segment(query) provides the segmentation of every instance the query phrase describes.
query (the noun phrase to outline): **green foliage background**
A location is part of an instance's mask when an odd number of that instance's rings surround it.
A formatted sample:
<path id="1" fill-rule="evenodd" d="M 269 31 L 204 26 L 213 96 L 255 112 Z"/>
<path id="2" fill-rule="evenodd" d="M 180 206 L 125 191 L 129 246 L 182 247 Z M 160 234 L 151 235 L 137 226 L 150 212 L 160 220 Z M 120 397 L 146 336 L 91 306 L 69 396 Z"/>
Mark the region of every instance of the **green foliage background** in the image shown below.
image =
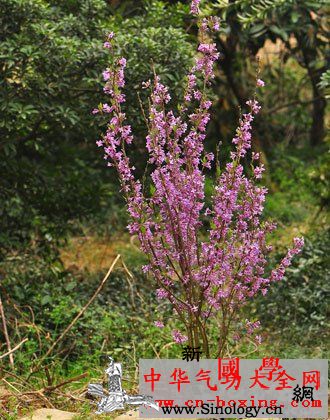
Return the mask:
<path id="1" fill-rule="evenodd" d="M 140 271 L 144 258 L 126 232 L 127 217 L 115 173 L 106 167 L 95 144 L 107 121 L 91 115 L 91 110 L 104 100 L 101 76 L 109 58 L 102 45 L 107 33 L 114 30 L 121 53 L 127 58 L 127 102 L 125 111 L 134 128 L 136 139 L 130 153 L 139 174 L 143 174 L 146 158 L 143 146 L 146 130 L 140 110 L 139 92 L 142 103 L 146 105 L 147 93 L 141 87 L 142 82 L 153 78 L 154 70 L 170 88 L 174 109 L 180 101 L 185 74 L 192 63 L 198 38 L 197 27 L 189 15 L 189 1 L 43 0 L 0 0 L 0 295 L 6 312 L 9 334 L 13 344 L 29 338 L 22 351 L 15 352 L 15 372 L 38 388 L 45 379 L 45 371 L 39 371 L 30 377 L 30 371 L 92 295 L 116 253 L 120 252 L 127 267 L 133 274 L 132 279 L 122 265 L 117 268 L 101 293 L 77 324 L 73 327 L 46 362 L 56 381 L 86 371 L 100 376 L 105 352 L 114 355 L 128 367 L 131 379 L 135 373 L 133 366 L 139 357 L 178 357 L 180 348 L 169 343 L 169 332 L 176 324 L 167 307 L 155 302 L 153 282 Z M 254 148 L 261 153 L 267 169 L 266 184 L 269 190 L 264 216 L 278 221 L 273 260 L 274 265 L 293 236 L 304 235 L 306 240 L 305 250 L 288 271 L 285 280 L 264 297 L 250 305 L 242 316 L 262 320 L 264 342 L 252 357 L 258 357 L 276 351 L 275 357 L 324 357 L 328 343 L 329 225 L 329 141 L 326 130 L 329 123 L 326 102 L 329 86 L 326 11 L 323 1 L 274 0 L 234 1 L 219 0 L 212 2 L 204 0 L 204 15 L 215 13 L 221 18 L 221 31 L 216 41 L 222 55 L 211 91 L 214 102 L 206 147 L 213 153 L 220 142 L 220 164 L 227 160 L 239 112 L 253 91 L 258 55 L 279 44 L 281 49 L 262 64 L 262 77 L 267 84 L 260 97 L 263 108 L 255 127 Z M 25 408 L 7 403 L 6 418 L 14 418 Z M 159 313 L 170 319 L 163 331 L 152 326 Z M 249 343 L 233 344 L 233 350 L 240 354 L 253 352 Z M 206 182 L 206 195 L 208 199 L 214 177 L 212 172 Z M 0 354 L 6 351 L 3 330 L 0 326 Z M 67 408 L 68 401 L 56 400 L 55 406 Z M 9 369 L 8 359 L 2 359 L 0 368 Z M 77 238 L 88 245 L 82 249 Z M 97 257 L 105 247 L 103 258 Z"/>

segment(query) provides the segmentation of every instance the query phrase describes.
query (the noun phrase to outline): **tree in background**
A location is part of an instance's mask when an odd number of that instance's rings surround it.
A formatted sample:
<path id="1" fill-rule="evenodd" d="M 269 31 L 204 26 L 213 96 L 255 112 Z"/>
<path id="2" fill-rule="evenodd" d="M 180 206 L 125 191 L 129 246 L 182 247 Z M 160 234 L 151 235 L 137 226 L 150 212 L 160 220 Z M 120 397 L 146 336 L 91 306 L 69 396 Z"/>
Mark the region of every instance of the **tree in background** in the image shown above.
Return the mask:
<path id="1" fill-rule="evenodd" d="M 98 84 L 97 68 L 103 53 L 98 44 L 102 34 L 99 26 L 107 10 L 106 3 L 101 0 L 75 2 L 13 1 L 1 0 L 0 44 L 1 48 L 1 91 L 0 95 L 1 123 L 0 165 L 1 177 L 1 231 L 0 242 L 3 250 L 26 245 L 32 239 L 38 243 L 50 244 L 54 238 L 62 236 L 66 222 L 78 215 L 97 210 L 101 185 L 94 180 L 95 172 L 91 158 L 82 151 L 89 136 L 95 134 L 89 113 L 89 102 Z M 93 168 L 88 169 L 87 161 Z"/>
<path id="2" fill-rule="evenodd" d="M 128 50 L 128 42 L 134 42 L 134 49 L 129 51 L 129 85 L 131 91 L 144 80 L 152 75 L 152 64 L 164 76 L 173 90 L 178 90 L 186 66 L 190 60 L 190 45 L 183 27 L 185 8 L 181 5 L 168 8 L 161 1 L 125 3 L 118 8 L 103 0 L 62 1 L 0 0 L 1 15 L 0 19 L 1 75 L 0 107 L 2 116 L 0 124 L 1 136 L 0 150 L 1 156 L 0 170 L 1 186 L 0 200 L 1 204 L 0 241 L 3 250 L 28 244 L 32 238 L 37 243 L 48 244 L 58 237 L 63 236 L 68 227 L 68 222 L 85 217 L 91 218 L 103 208 L 109 207 L 109 196 L 112 190 L 111 173 L 107 176 L 102 173 L 102 165 L 98 162 L 93 145 L 96 134 L 95 122 L 92 123 L 91 104 L 96 103 L 98 90 L 101 86 L 99 74 L 105 63 L 104 53 L 101 47 L 104 33 L 112 28 L 122 27 L 120 43 L 123 52 Z M 135 105 L 128 113 L 128 118 L 132 120 L 136 118 L 139 102 L 136 96 L 131 98 Z M 168 25 L 163 25 L 164 15 Z"/>
<path id="3" fill-rule="evenodd" d="M 324 0 L 319 1 L 299 0 L 256 0 L 252 2 L 247 0 L 217 0 L 212 3 L 211 9 L 217 10 L 223 21 L 223 30 L 218 42 L 224 57 L 219 66 L 225 75 L 229 86 L 238 104 L 242 106 L 247 98 L 246 77 L 240 77 L 245 56 L 255 57 L 258 52 L 265 44 L 267 40 L 274 42 L 278 40 L 282 41 L 285 49 L 284 62 L 292 56 L 305 71 L 310 83 L 312 94 L 310 102 L 312 106 L 312 123 L 310 129 L 310 143 L 314 146 L 321 144 L 325 134 L 324 125 L 326 103 L 323 90 L 320 86 L 321 76 L 325 72 L 329 58 L 328 38 L 329 34 L 326 17 L 326 4 Z M 292 105 L 297 105 L 294 100 Z"/>

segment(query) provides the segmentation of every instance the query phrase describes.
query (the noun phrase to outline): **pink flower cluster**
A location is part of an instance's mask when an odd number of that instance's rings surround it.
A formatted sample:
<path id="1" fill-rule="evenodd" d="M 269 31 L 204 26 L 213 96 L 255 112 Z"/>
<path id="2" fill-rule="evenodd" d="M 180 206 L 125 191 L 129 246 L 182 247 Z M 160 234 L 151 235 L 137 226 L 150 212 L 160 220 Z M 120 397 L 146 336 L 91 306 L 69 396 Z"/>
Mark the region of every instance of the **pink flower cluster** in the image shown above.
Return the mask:
<path id="1" fill-rule="evenodd" d="M 146 145 L 152 170 L 151 179 L 154 187 L 152 195 L 143 193 L 140 181 L 135 177 L 124 147 L 133 141 L 130 126 L 125 124 L 125 115 L 120 108 L 125 99 L 122 89 L 125 85 L 124 71 L 127 60 L 114 56 L 114 65 L 103 73 L 105 84 L 104 91 L 110 98 L 110 104 L 103 104 L 95 111 L 111 114 L 107 132 L 97 145 L 104 148 L 104 158 L 117 169 L 126 198 L 131 221 L 128 227 L 130 233 L 138 236 L 143 251 L 148 257 L 150 263 L 142 269 L 151 273 L 158 285 L 156 293 L 158 299 L 169 299 L 188 336 L 176 330 L 172 333 L 175 341 L 179 343 L 188 342 L 196 345 L 202 340 L 204 349 L 208 350 L 207 335 L 208 320 L 215 320 L 223 334 L 218 347 L 221 353 L 232 322 L 240 307 L 259 292 L 266 294 L 271 282 L 281 280 L 294 255 L 298 253 L 303 245 L 303 240 L 295 238 L 294 245 L 270 276 L 266 276 L 267 255 L 272 248 L 266 242 L 266 236 L 276 226 L 261 219 L 267 190 L 256 182 L 261 179 L 264 168 L 259 162 L 259 153 L 252 153 L 253 176 L 249 178 L 245 173 L 241 161 L 251 151 L 252 123 L 261 108 L 255 98 L 247 102 L 248 112 L 242 114 L 233 141 L 234 148 L 230 160 L 217 180 L 214 190 L 212 207 L 205 208 L 204 188 L 205 184 L 204 168 L 210 168 L 213 158 L 212 153 L 205 153 L 204 146 L 206 128 L 210 118 L 211 101 L 207 97 L 206 87 L 214 77 L 214 64 L 219 56 L 215 43 L 206 41 L 210 37 L 205 33 L 210 29 L 219 29 L 217 20 L 210 18 L 200 24 L 201 39 L 195 64 L 188 76 L 183 105 L 179 114 L 168 108 L 171 97 L 168 90 L 157 75 L 151 85 L 148 81 L 144 86 L 151 89 Z M 114 35 L 110 34 L 105 45 L 114 55 L 113 43 Z M 197 15 L 200 1 L 192 0 L 191 13 Z M 206 214 L 210 227 L 206 236 L 202 221 Z M 246 325 L 250 333 L 260 325 L 251 323 Z M 258 78 L 257 86 L 263 87 L 264 82 Z M 156 326 L 163 327 L 163 323 L 156 320 Z"/>
<path id="2" fill-rule="evenodd" d="M 190 9 L 191 14 L 196 15 L 200 14 L 199 13 L 199 5 L 201 1 L 202 0 L 192 0 L 191 6 Z"/>

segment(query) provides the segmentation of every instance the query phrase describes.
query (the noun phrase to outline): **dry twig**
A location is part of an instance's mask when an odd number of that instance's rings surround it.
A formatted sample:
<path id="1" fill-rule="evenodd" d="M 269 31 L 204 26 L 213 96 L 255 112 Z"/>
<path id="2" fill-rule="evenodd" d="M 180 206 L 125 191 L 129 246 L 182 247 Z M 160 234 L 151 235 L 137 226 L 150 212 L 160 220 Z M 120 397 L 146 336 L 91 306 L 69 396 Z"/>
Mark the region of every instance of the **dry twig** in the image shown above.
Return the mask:
<path id="1" fill-rule="evenodd" d="M 8 356 L 10 357 L 12 354 L 13 353 L 17 350 L 27 341 L 28 341 L 28 338 L 23 339 L 18 345 L 17 345 L 12 349 L 9 351 L 1 355 L 0 358 L 1 359 L 6 358 L 4 357 Z"/>
<path id="2" fill-rule="evenodd" d="M 51 392 L 54 390 L 64 386 L 75 381 L 77 381 L 88 376 L 88 373 L 86 372 L 84 373 L 79 375 L 75 377 L 62 382 L 56 385 L 46 387 L 40 391 L 44 392 Z"/>
<path id="3" fill-rule="evenodd" d="M 41 359 L 38 364 L 33 370 L 34 373 L 36 370 L 47 357 L 52 353 L 54 349 L 70 330 L 91 304 L 95 299 L 100 292 L 108 278 L 113 270 L 113 269 L 121 256 L 118 254 L 111 265 L 107 273 L 103 279 L 95 292 L 88 302 L 86 304 L 79 312 L 76 316 L 60 335 L 55 341 L 45 354 Z"/>
<path id="4" fill-rule="evenodd" d="M 2 320 L 3 328 L 3 330 L 7 346 L 9 358 L 10 365 L 13 367 L 14 367 L 14 360 L 12 352 L 11 345 L 8 333 L 5 315 L 1 297 L 0 295 L 0 312 Z"/>

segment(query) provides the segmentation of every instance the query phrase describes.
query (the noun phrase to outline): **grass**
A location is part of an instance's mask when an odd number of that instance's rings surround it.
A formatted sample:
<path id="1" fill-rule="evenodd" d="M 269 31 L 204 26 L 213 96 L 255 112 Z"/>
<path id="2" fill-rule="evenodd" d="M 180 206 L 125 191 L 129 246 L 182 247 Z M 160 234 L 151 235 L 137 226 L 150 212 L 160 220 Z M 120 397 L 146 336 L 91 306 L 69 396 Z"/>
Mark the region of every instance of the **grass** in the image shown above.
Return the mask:
<path id="1" fill-rule="evenodd" d="M 35 255 L 16 255 L 0 268 L 6 275 L 2 287 L 7 288 L 13 301 L 17 302 L 18 308 L 8 312 L 9 329 L 14 344 L 26 336 L 30 339 L 15 356 L 15 369 L 10 373 L 5 361 L 1 361 L 0 373 L 5 389 L 10 395 L 2 399 L 4 403 L 1 414 L 5 420 L 13 420 L 35 408 L 52 404 L 56 408 L 77 413 L 76 419 L 97 418 L 93 414 L 94 406 L 85 397 L 87 383 L 105 381 L 104 370 L 106 363 L 103 355 L 108 354 L 124 364 L 124 388 L 131 393 L 138 392 L 137 369 L 139 358 L 181 358 L 181 348 L 170 341 L 170 332 L 177 323 L 173 316 L 163 330 L 154 327 L 153 323 L 161 313 L 169 313 L 167 305 L 155 303 L 152 280 L 145 278 L 140 269 L 145 262 L 145 258 L 138 248 L 136 238 L 131 239 L 127 233 L 117 232 L 110 235 L 101 235 L 86 227 L 83 235 L 72 237 L 59 251 L 60 261 L 56 258 L 47 260 Z M 281 254 L 294 236 L 320 234 L 330 223 L 326 212 L 318 213 L 318 203 L 303 175 L 304 163 L 296 160 L 283 165 L 279 157 L 276 169 L 270 170 L 274 176 L 274 184 L 266 205 L 266 214 L 279 221 L 279 229 L 272 235 L 271 242 L 275 241 L 275 251 Z M 257 348 L 249 341 L 235 345 L 231 343 L 227 355 L 245 358 L 259 358 L 267 356 L 286 358 L 323 358 L 329 355 L 323 332 L 311 336 L 310 330 L 290 335 L 290 325 L 276 325 L 270 317 L 262 332 L 265 341 Z M 70 322 L 92 295 L 117 254 L 121 254 L 128 269 L 134 274 L 134 280 L 128 277 L 124 266 L 118 266 L 93 304 L 47 360 L 47 364 L 31 376 L 30 371 L 38 359 Z M 59 388 L 57 393 L 45 391 L 46 400 L 34 393 L 87 372 L 87 377 Z M 257 318 L 259 311 L 267 311 L 268 306 L 250 305 L 243 316 Z M 118 413 L 108 416 L 97 416 L 98 419 L 113 419 Z M 5 300 L 7 311 L 11 304 L 10 300 Z M 28 398 L 24 393 L 34 391 Z"/>

